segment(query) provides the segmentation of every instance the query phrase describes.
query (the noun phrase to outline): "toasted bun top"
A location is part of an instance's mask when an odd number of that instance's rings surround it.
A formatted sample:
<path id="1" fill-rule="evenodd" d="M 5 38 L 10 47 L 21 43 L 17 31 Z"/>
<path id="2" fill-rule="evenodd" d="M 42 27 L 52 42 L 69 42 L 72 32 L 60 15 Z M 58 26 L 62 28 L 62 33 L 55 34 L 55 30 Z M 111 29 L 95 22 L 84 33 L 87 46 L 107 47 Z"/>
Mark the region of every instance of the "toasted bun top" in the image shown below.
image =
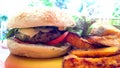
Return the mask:
<path id="1" fill-rule="evenodd" d="M 71 16 L 69 15 L 71 14 L 69 14 L 63 10 L 62 10 L 55 8 L 49 8 L 46 7 L 42 8 L 31 8 L 23 10 L 17 14 L 8 21 L 7 28 L 26 28 L 30 27 L 45 26 L 56 26 L 60 28 L 71 27 L 75 26 L 75 22 Z"/>

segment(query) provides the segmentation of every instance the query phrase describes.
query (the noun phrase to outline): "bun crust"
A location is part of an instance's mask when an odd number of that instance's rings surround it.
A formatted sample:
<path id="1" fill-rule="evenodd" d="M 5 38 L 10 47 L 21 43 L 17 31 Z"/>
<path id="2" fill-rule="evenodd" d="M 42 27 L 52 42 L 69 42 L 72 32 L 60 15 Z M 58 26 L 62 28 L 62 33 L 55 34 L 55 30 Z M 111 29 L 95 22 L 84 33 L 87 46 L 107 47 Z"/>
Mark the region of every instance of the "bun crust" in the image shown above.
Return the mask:
<path id="1" fill-rule="evenodd" d="M 7 42 L 8 47 L 11 53 L 15 55 L 24 56 L 34 58 L 49 58 L 58 57 L 62 55 L 66 54 L 70 47 L 69 45 L 65 45 L 60 47 L 51 46 L 47 46 L 42 44 L 36 45 L 38 44 L 22 44 L 18 43 L 15 41 L 11 39 L 8 39 Z"/>
<path id="2" fill-rule="evenodd" d="M 60 28 L 71 27 L 75 26 L 76 25 L 74 20 L 73 19 L 70 15 L 71 14 L 67 14 L 67 12 L 66 12 L 63 10 L 62 10 L 55 8 L 49 8 L 43 7 L 45 8 L 30 8 L 22 11 L 17 14 L 8 21 L 7 29 L 8 28 L 26 28 L 30 27 L 45 26 L 56 26 Z"/>

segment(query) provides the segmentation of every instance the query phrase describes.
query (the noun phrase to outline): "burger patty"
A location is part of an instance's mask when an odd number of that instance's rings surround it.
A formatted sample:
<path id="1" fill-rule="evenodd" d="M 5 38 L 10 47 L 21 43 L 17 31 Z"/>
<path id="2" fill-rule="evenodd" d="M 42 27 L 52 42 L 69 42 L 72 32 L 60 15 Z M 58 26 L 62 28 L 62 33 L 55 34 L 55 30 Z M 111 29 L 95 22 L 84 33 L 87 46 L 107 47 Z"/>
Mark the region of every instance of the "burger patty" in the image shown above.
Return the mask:
<path id="1" fill-rule="evenodd" d="M 39 33 L 37 33 L 33 36 L 31 37 L 20 32 L 19 32 L 15 34 L 15 38 L 19 39 L 20 40 L 25 42 L 36 43 L 46 43 L 50 41 L 55 39 L 65 32 L 66 31 L 61 31 L 57 29 L 59 28 L 51 27 L 47 28 L 49 27 L 45 28 L 37 28 L 38 32 Z M 36 29 L 36 28 L 35 27 L 35 29 Z"/>
<path id="2" fill-rule="evenodd" d="M 53 31 L 55 30 L 48 32 L 41 32 L 41 31 L 31 38 L 29 40 L 30 42 L 35 43 L 40 43 L 38 42 L 42 43 L 45 43 L 50 41 L 60 36 L 61 34 L 61 32 L 57 31 Z"/>

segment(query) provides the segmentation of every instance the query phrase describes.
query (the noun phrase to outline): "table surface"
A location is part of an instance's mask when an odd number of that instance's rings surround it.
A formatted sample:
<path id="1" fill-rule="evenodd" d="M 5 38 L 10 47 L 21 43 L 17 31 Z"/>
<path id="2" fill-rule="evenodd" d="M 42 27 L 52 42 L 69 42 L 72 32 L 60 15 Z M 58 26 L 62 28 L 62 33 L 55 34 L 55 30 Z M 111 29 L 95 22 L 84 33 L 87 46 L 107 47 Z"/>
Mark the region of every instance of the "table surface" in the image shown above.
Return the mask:
<path id="1" fill-rule="evenodd" d="M 10 53 L 5 43 L 2 43 L 0 40 L 0 68 L 4 68 L 4 63 L 6 59 Z"/>

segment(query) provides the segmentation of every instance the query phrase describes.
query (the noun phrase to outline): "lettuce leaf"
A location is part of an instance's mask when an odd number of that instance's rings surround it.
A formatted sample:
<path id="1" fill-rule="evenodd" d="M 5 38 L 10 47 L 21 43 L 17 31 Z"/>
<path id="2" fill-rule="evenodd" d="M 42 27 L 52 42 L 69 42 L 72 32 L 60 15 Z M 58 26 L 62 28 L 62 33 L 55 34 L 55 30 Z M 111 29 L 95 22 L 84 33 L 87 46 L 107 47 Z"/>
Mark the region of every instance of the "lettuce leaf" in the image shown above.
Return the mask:
<path id="1" fill-rule="evenodd" d="M 76 22 L 76 26 L 72 28 L 71 27 L 67 28 L 68 31 L 74 33 L 75 33 L 80 36 L 85 37 L 83 36 L 89 35 L 86 33 L 90 31 L 88 31 L 90 26 L 94 23 L 95 23 L 95 19 L 88 19 L 87 17 L 83 16 L 79 17 L 81 18 L 74 17 L 74 18 Z"/>
<path id="2" fill-rule="evenodd" d="M 110 24 L 114 26 L 119 29 L 120 29 L 120 19 L 110 19 Z"/>
<path id="3" fill-rule="evenodd" d="M 8 30 L 8 32 L 6 34 L 5 38 L 9 38 L 15 35 L 18 31 L 18 30 L 19 29 L 16 28 Z"/>

